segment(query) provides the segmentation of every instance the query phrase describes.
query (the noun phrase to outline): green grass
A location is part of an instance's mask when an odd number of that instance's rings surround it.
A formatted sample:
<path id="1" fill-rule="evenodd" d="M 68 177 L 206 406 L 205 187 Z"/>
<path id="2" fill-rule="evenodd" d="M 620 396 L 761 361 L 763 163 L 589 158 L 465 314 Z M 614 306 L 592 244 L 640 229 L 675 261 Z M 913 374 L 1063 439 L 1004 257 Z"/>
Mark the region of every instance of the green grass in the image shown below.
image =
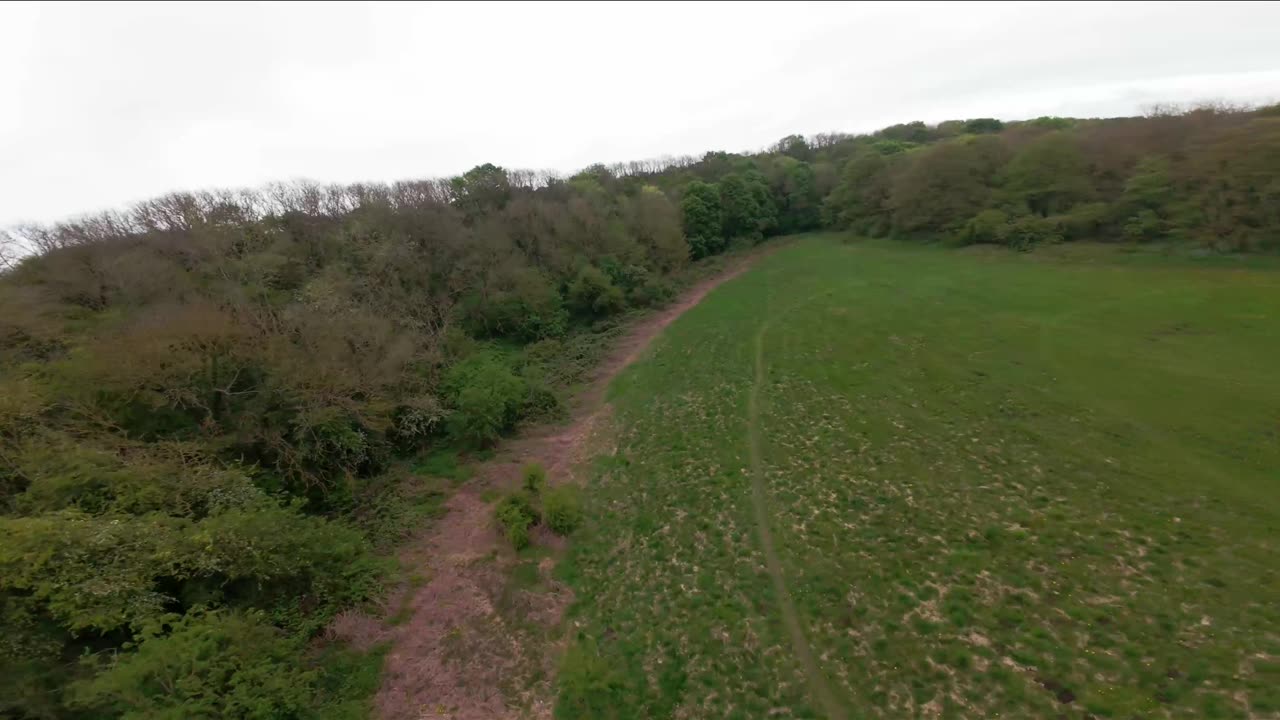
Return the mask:
<path id="1" fill-rule="evenodd" d="M 1274 262 L 1131 253 L 1099 247 L 1024 255 L 949 250 L 818 237 L 803 238 L 715 292 L 668 329 L 650 355 L 614 383 L 618 449 L 599 459 L 585 498 L 587 520 L 559 574 L 575 589 L 574 641 L 561 670 L 559 717 L 914 717 L 1274 717 L 1280 710 L 1280 279 Z"/>

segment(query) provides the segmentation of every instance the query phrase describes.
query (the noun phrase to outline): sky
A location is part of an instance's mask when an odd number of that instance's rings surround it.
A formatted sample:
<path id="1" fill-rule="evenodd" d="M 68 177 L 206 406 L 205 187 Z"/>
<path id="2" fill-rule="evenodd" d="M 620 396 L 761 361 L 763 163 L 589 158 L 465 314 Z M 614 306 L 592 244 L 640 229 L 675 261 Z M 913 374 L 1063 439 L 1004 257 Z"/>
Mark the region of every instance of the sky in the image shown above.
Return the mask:
<path id="1" fill-rule="evenodd" d="M 1219 100 L 1260 102 L 1280 100 L 1280 3 L 854 4 L 850 3 L 498 4 L 178 3 L 0 4 L 0 228 L 21 221 L 49 222 L 84 212 L 112 209 L 170 191 L 250 187 L 299 177 L 330 183 L 450 176 L 482 163 L 570 172 L 588 165 L 672 155 L 759 149 L 790 133 L 869 131 L 898 122 L 992 116 L 1010 120 L 1050 114 L 1095 117 L 1139 114 L 1150 103 Z"/>

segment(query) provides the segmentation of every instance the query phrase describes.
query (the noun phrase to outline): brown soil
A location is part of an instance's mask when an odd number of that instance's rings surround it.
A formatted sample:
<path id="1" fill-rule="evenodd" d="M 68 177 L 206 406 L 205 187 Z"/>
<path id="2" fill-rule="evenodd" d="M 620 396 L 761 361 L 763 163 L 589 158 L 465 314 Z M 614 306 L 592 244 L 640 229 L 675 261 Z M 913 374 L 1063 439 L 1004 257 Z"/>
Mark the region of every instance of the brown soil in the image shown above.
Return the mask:
<path id="1" fill-rule="evenodd" d="M 571 482 L 587 451 L 586 440 L 608 414 L 604 394 L 611 380 L 638 357 L 667 325 L 698 303 L 712 289 L 743 272 L 758 254 L 738 259 L 723 272 L 690 288 L 676 302 L 640 320 L 618 341 L 571 404 L 569 421 L 563 425 L 533 429 L 501 445 L 497 457 L 481 466 L 474 478 L 446 503 L 447 515 L 403 549 L 400 560 L 422 582 L 418 588 L 404 588 L 387 602 L 388 615 L 407 613 L 407 620 L 396 625 L 346 619 L 346 628 L 333 630 L 335 635 L 374 635 L 393 644 L 385 662 L 383 684 L 375 699 L 376 714 L 387 720 L 470 720 L 506 718 L 523 714 L 550 717 L 550 692 L 533 692 L 533 697 L 509 698 L 512 687 L 528 686 L 521 680 L 554 672 L 554 654 L 505 619 L 496 606 L 504 585 L 503 559 L 511 554 L 494 527 L 491 505 L 479 499 L 484 490 L 516 487 L 523 464 L 540 461 L 552 483 Z M 552 589 L 525 600 L 526 618 L 553 628 L 572 599 L 571 592 L 549 580 L 548 568 L 540 568 Z M 349 641 L 368 643 L 369 637 L 349 637 Z M 534 542 L 560 542 L 537 535 Z M 549 679 L 539 681 L 543 691 L 550 689 Z"/>

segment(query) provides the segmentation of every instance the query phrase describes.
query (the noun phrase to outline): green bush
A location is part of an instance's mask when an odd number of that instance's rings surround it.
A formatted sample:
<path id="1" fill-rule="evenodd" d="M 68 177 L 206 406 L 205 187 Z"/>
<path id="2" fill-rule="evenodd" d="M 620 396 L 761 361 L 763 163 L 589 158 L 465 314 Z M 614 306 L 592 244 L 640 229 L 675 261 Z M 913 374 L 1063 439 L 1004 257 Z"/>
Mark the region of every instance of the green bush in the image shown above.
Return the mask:
<path id="1" fill-rule="evenodd" d="M 520 408 L 527 395 L 526 383 L 494 353 L 480 353 L 453 367 L 446 377 L 445 387 L 449 390 L 454 410 L 448 421 L 449 433 L 463 443 L 476 447 L 488 446 L 503 433 L 514 426 L 520 415 Z"/>
<path id="2" fill-rule="evenodd" d="M 546 479 L 547 475 L 544 467 L 538 463 L 528 463 L 522 469 L 522 488 L 529 497 L 535 499 L 539 498 L 546 485 Z"/>
<path id="3" fill-rule="evenodd" d="M 1137 242 L 1143 242 L 1156 239 L 1164 232 L 1165 224 L 1153 210 L 1143 209 L 1131 217 L 1124 223 L 1123 230 L 1124 237 L 1129 240 Z"/>
<path id="4" fill-rule="evenodd" d="M 327 489 L 333 489 L 336 480 L 364 475 L 376 470 L 378 465 L 374 439 L 371 432 L 342 409 L 334 407 L 323 407 L 301 412 L 291 424 L 290 442 L 292 449 L 287 468 L 291 474 L 302 479 L 305 485 L 321 485 Z"/>
<path id="5" fill-rule="evenodd" d="M 570 306 L 579 316 L 590 317 L 606 317 L 625 309 L 626 303 L 624 292 L 613 283 L 605 273 L 593 265 L 585 265 L 579 271 L 573 282 L 569 286 L 567 294 Z"/>
<path id="6" fill-rule="evenodd" d="M 1007 240 L 1010 229 L 1008 215 L 999 209 L 987 209 L 979 213 L 968 221 L 959 233 L 961 244 L 977 244 L 981 243 L 1004 244 Z"/>
<path id="7" fill-rule="evenodd" d="M 566 535 L 574 531 L 581 524 L 583 517 L 580 489 L 574 485 L 563 485 L 551 489 L 543 495 L 543 519 L 547 526 L 553 531 L 561 535 Z"/>
<path id="8" fill-rule="evenodd" d="M 532 526 L 538 522 L 539 516 L 529 495 L 523 492 L 508 494 L 500 501 L 495 510 L 495 518 L 503 530 L 504 535 L 514 548 L 518 550 L 528 546 L 530 537 L 529 531 Z"/>
<path id="9" fill-rule="evenodd" d="M 109 716 L 133 720 L 184 720 L 188 718 L 286 718 L 303 716 L 313 701 L 317 673 L 300 665 L 298 658 L 303 650 L 301 641 L 286 635 L 262 619 L 262 615 L 207 611 L 171 620 L 166 634 L 156 627 L 141 638 L 136 652 L 116 654 L 113 660 L 93 678 L 71 686 L 72 704 L 99 717 Z"/>
<path id="10" fill-rule="evenodd" d="M 1006 238 L 1006 244 L 1013 249 L 1022 250 L 1027 250 L 1037 244 L 1048 244 L 1062 242 L 1064 238 L 1059 223 L 1053 218 L 1046 218 L 1033 215 L 1029 215 L 1018 218 L 1011 223 Z"/>

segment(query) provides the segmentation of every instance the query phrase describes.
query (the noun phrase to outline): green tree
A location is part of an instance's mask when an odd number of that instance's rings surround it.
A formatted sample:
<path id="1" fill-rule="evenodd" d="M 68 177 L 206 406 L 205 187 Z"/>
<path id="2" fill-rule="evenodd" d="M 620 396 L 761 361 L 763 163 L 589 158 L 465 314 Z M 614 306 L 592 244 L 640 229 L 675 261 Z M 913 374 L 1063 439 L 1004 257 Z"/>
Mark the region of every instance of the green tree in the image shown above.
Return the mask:
<path id="1" fill-rule="evenodd" d="M 1087 166 L 1076 135 L 1070 131 L 1053 131 L 1040 136 L 1021 149 L 1010 161 L 1005 171 L 1004 187 L 1011 196 L 1020 200 L 1033 213 L 1045 216 L 1064 212 L 1077 203 L 1089 201 L 1093 194 Z"/>
<path id="2" fill-rule="evenodd" d="M 142 635 L 136 652 L 115 656 L 98 675 L 73 687 L 73 704 L 94 713 L 131 720 L 185 720 L 189 718 L 254 718 L 264 720 L 303 716 L 314 703 L 317 673 L 297 662 L 303 645 L 264 621 L 260 615 L 229 612 L 209 612 L 178 617 L 154 625 Z"/>
<path id="3" fill-rule="evenodd" d="M 715 185 L 695 180 L 685 187 L 681 203 L 681 209 L 684 232 L 691 249 L 692 255 L 696 259 L 720 252 L 725 248 L 725 235 L 722 228 L 720 196 L 720 189 Z"/>

